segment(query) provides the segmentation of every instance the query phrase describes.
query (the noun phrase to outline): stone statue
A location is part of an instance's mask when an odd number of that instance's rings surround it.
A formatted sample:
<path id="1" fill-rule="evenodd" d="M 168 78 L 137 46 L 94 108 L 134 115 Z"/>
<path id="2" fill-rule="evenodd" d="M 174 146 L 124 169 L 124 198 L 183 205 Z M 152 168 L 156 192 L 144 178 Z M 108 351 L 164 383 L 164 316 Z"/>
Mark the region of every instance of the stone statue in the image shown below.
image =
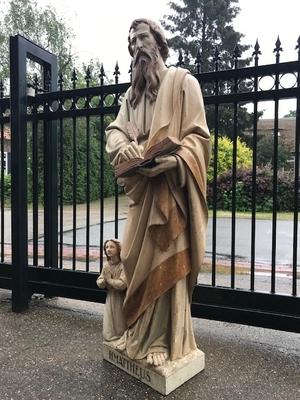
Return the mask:
<path id="1" fill-rule="evenodd" d="M 158 143 L 168 136 L 180 140 L 180 148 L 173 154 L 157 157 L 151 167 L 141 167 L 131 176 L 119 179 L 129 199 L 129 213 L 122 242 L 121 259 L 124 265 L 127 287 L 123 309 L 127 328 L 123 338 L 124 353 L 132 360 L 144 360 L 148 364 L 156 367 L 163 366 L 166 362 L 181 359 L 197 348 L 193 332 L 190 306 L 192 293 L 204 255 L 207 220 L 206 191 L 206 172 L 209 160 L 210 142 L 202 96 L 198 81 L 185 69 L 164 66 L 168 55 L 168 46 L 163 32 L 157 24 L 147 19 L 140 19 L 133 21 L 129 31 L 129 51 L 132 57 L 132 84 L 126 93 L 116 120 L 109 125 L 106 131 L 106 148 L 113 166 L 136 157 L 141 157 L 149 147 Z"/>
<path id="2" fill-rule="evenodd" d="M 120 258 L 121 247 L 120 242 L 115 239 L 111 239 L 104 242 L 104 252 L 107 258 L 107 262 L 104 266 L 101 273 L 96 282 L 99 288 L 107 288 L 107 293 L 104 317 L 103 326 L 103 336 L 104 342 L 117 348 L 118 344 L 118 340 L 122 337 L 126 329 L 126 325 L 123 312 L 123 304 L 125 296 L 126 286 L 126 279 L 123 265 Z"/>

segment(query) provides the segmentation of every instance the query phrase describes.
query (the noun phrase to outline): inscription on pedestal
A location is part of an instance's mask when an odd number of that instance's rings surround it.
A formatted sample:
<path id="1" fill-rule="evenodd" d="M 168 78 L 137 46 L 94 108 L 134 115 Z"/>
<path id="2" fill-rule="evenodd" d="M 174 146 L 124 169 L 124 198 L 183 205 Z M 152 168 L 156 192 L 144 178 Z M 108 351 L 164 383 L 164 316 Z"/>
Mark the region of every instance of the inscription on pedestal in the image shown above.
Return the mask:
<path id="1" fill-rule="evenodd" d="M 151 375 L 150 371 L 145 369 L 133 361 L 126 358 L 121 354 L 114 351 L 114 350 L 110 349 L 109 351 L 108 349 L 108 361 L 109 361 L 135 377 L 140 380 L 149 383 L 151 383 Z"/>
<path id="2" fill-rule="evenodd" d="M 197 374 L 204 369 L 205 361 L 205 357 L 203 352 L 197 349 L 181 359 L 172 362 L 168 361 L 163 367 L 151 367 L 142 361 L 133 361 L 123 354 L 114 349 L 103 344 L 103 358 L 114 365 L 155 390 L 164 395 L 168 394 Z"/>

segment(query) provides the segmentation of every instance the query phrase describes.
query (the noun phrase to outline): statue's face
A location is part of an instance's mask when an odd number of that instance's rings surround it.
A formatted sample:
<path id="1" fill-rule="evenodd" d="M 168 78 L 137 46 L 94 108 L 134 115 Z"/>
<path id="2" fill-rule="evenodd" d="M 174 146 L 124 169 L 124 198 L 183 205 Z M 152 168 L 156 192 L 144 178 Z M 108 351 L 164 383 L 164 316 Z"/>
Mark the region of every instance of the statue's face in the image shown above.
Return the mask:
<path id="1" fill-rule="evenodd" d="M 140 23 L 137 27 L 136 29 L 131 31 L 129 36 L 130 38 L 130 45 L 132 50 L 133 56 L 135 56 L 139 50 L 146 49 L 148 50 L 156 46 L 156 41 L 153 35 L 150 31 L 150 26 L 144 23 Z"/>
<path id="2" fill-rule="evenodd" d="M 105 246 L 105 251 L 108 257 L 113 257 L 117 255 L 118 255 L 118 248 L 116 243 L 112 241 L 108 241 Z"/>

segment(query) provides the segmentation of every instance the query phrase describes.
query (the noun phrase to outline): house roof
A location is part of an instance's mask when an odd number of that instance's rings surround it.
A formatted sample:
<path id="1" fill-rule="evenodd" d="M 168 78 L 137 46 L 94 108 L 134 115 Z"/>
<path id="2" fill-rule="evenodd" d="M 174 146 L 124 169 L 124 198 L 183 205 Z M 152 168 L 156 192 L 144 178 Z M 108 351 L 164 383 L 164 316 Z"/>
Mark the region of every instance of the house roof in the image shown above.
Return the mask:
<path id="1" fill-rule="evenodd" d="M 295 140 L 296 118 L 279 118 L 278 121 L 278 131 L 281 137 L 284 141 L 294 147 Z M 258 136 L 273 135 L 274 129 L 274 119 L 259 119 L 257 125 L 257 132 Z M 245 130 L 245 134 L 251 136 L 253 133 L 253 127 Z"/>
<path id="2" fill-rule="evenodd" d="M 278 120 L 278 130 L 281 131 L 290 131 L 295 132 L 296 118 L 281 118 L 279 119 Z M 274 119 L 260 119 L 257 126 L 259 131 L 273 131 L 274 129 Z"/>

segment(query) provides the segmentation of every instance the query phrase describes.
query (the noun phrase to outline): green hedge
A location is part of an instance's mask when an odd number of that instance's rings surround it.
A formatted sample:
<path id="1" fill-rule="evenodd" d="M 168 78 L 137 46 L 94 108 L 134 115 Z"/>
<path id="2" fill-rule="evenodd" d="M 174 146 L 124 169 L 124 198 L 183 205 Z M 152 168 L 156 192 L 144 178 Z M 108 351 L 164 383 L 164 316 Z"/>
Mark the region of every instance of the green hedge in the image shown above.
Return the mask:
<path id="1" fill-rule="evenodd" d="M 273 172 L 270 166 L 257 167 L 256 188 L 256 211 L 268 212 L 273 210 Z M 294 197 L 294 175 L 292 171 L 279 170 L 277 182 L 277 211 L 293 211 Z M 236 189 L 236 209 L 239 211 L 250 211 L 252 198 L 252 169 L 241 169 L 237 170 Z M 231 210 L 232 202 L 232 172 L 228 171 L 217 178 L 217 208 L 223 210 Z M 208 183 L 208 205 L 212 208 L 213 200 L 213 182 Z"/>
<path id="2" fill-rule="evenodd" d="M 60 172 L 60 159 L 59 161 L 61 143 L 58 142 L 58 185 L 60 185 L 60 175 L 62 172 L 63 180 L 63 200 L 64 204 L 73 204 L 73 186 L 74 168 L 73 170 L 74 154 L 73 121 L 67 118 L 63 123 L 63 135 L 62 139 L 63 157 L 63 170 Z M 86 203 L 87 179 L 87 131 L 86 120 L 83 118 L 78 118 L 74 127 L 76 132 L 76 165 L 75 169 L 76 177 L 76 203 Z M 101 127 L 98 119 L 90 119 L 89 136 L 89 140 L 90 196 L 90 201 L 96 200 L 100 198 L 101 181 L 100 183 L 101 170 L 100 149 L 101 149 L 100 138 Z M 43 127 L 38 125 L 38 185 L 39 201 L 42 205 L 44 198 L 44 158 Z M 104 150 L 103 171 L 103 175 L 104 179 L 103 186 L 104 197 L 114 196 L 115 190 L 115 185 L 114 172 L 107 155 Z M 32 203 L 32 133 L 29 126 L 28 141 L 28 202 Z M 105 118 L 105 127 L 110 122 L 111 118 Z M 57 139 L 60 141 L 61 137 L 60 132 Z M 58 187 L 58 193 L 60 193 L 60 187 Z"/>
<path id="3" fill-rule="evenodd" d="M 4 175 L 4 201 L 6 205 L 10 204 L 11 200 L 11 175 Z"/>

